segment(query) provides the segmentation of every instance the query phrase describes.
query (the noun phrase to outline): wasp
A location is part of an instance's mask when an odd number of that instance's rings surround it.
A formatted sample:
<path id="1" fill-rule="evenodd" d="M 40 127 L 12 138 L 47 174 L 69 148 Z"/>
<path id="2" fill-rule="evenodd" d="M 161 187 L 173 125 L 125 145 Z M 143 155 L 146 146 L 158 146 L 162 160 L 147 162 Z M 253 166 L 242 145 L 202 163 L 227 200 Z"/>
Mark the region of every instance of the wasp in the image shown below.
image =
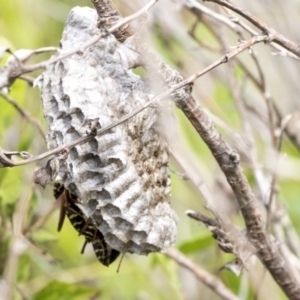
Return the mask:
<path id="1" fill-rule="evenodd" d="M 79 203 L 78 198 L 73 194 L 68 191 L 63 185 L 59 183 L 55 183 L 54 186 L 54 191 L 53 191 L 55 199 L 59 199 L 60 197 L 61 202 L 60 213 L 57 231 L 61 231 L 64 221 L 66 215 L 67 217 L 74 228 L 79 234 L 85 236 L 85 241 L 81 253 L 84 253 L 84 250 L 87 243 L 92 243 L 95 254 L 97 258 L 103 265 L 108 266 L 116 260 L 120 253 L 120 252 L 112 248 L 106 243 L 103 235 L 98 229 L 92 221 L 91 218 L 86 217 L 86 216 L 77 204 Z"/>

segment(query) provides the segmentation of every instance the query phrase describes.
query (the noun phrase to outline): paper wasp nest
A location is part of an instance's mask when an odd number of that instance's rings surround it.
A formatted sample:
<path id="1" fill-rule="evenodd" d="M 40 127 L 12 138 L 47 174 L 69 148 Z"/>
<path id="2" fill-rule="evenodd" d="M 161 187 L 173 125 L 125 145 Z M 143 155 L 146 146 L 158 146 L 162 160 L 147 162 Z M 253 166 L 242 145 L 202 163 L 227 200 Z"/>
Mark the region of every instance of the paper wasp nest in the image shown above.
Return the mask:
<path id="1" fill-rule="evenodd" d="M 170 206 L 170 184 L 168 162 L 168 155 L 165 142 L 161 138 L 158 124 L 159 107 L 151 106 L 127 121 L 113 128 L 107 132 L 71 149 L 68 158 L 58 173 L 63 179 L 65 187 L 80 198 L 88 213 L 110 246 L 118 251 L 144 254 L 165 249 L 175 242 L 176 234 L 176 216 Z M 91 124 L 95 124 L 101 129 L 149 101 L 151 93 L 146 81 L 126 70 L 122 64 L 119 44 L 113 35 L 107 34 L 95 44 L 82 52 L 68 57 L 48 67 L 41 77 L 39 84 L 41 88 L 45 116 L 49 124 L 48 147 L 52 149 L 63 144 L 67 144 L 91 131 Z M 76 7 L 71 12 L 64 29 L 61 45 L 63 51 L 73 49 L 101 32 L 96 28 L 97 14 L 93 9 Z"/>

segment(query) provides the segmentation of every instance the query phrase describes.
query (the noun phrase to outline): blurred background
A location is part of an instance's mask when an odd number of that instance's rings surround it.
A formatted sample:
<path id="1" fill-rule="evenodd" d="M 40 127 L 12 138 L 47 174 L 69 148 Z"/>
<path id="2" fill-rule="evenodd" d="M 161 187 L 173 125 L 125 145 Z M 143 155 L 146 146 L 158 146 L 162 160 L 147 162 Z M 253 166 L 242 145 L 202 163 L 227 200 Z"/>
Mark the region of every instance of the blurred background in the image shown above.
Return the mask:
<path id="1" fill-rule="evenodd" d="M 242 166 L 259 201 L 263 215 L 271 223 L 270 232 L 295 255 L 295 265 L 298 269 L 300 214 L 300 168 L 299 143 L 300 137 L 299 62 L 269 45 L 259 44 L 238 56 L 228 64 L 222 65 L 195 81 L 193 95 L 206 110 L 226 141 L 240 153 Z M 7 259 L 12 239 L 13 223 L 17 217 L 18 203 L 25 203 L 26 214 L 22 229 L 27 242 L 20 249 L 20 259 L 14 267 L 16 280 L 12 294 L 14 299 L 182 299 L 223 299 L 197 280 L 194 275 L 163 254 L 152 254 L 147 257 L 127 254 L 122 261 L 119 273 L 117 273 L 118 261 L 108 268 L 99 264 L 89 244 L 83 256 L 80 252 L 84 240 L 66 220 L 62 232 L 57 233 L 58 211 L 52 193 L 52 186 L 47 186 L 45 190 L 33 184 L 33 171 L 44 163 L 0 170 L 0 279 L 12 270 L 7 268 Z M 205 68 L 251 35 L 241 24 L 233 23 L 235 15 L 212 3 L 182 0 L 161 0 L 151 10 L 146 21 L 137 20 L 131 25 L 144 31 L 147 41 L 160 57 L 185 77 L 189 76 Z M 205 209 L 206 200 L 201 195 L 175 160 L 171 158 L 172 186 L 172 205 L 179 218 L 176 248 L 198 265 L 217 277 L 241 299 L 287 299 L 255 257 L 249 264 L 249 268 L 238 277 L 227 270 L 218 270 L 225 264 L 234 259 L 233 255 L 221 252 L 211 234 L 204 226 L 186 216 L 185 210 L 196 210 L 211 217 L 211 212 Z M 58 46 L 66 18 L 73 6 L 93 6 L 88 0 L 14 0 L 0 2 L 0 46 L 8 47 L 13 51 L 20 49 L 33 49 L 49 46 Z M 227 215 L 235 224 L 243 228 L 244 224 L 231 190 L 212 155 L 184 115 L 173 106 L 174 129 L 163 128 L 189 168 L 196 172 L 199 180 L 210 192 L 220 212 Z M 0 95 L 0 147 L 9 150 L 21 150 L 36 155 L 47 150 L 45 141 L 37 127 L 24 118 L 15 106 Z M 285 3 L 279 0 L 251 1 L 241 0 L 234 2 L 249 11 L 294 42 L 300 42 L 298 23 L 300 11 L 300 1 L 296 0 Z M 39 91 L 22 80 L 17 80 L 10 88 L 9 96 L 47 132 L 47 125 L 44 119 Z M 123 16 L 132 14 L 144 5 L 146 1 L 113 1 Z M 240 28 L 241 33 L 201 11 L 203 6 L 220 15 Z M 30 63 L 42 61 L 50 57 L 50 53 L 37 55 Z M 239 21 L 256 31 L 261 32 L 239 17 Z M 35 78 L 42 72 L 36 71 L 28 75 Z M 2 67 L 9 56 L 5 55 L 1 62 Z"/>

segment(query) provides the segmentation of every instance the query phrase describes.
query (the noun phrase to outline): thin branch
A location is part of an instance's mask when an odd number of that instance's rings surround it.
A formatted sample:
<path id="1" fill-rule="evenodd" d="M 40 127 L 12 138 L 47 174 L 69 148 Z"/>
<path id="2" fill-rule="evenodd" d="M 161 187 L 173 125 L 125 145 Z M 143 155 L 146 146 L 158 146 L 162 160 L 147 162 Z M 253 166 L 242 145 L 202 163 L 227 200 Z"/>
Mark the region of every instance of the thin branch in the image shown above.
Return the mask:
<path id="1" fill-rule="evenodd" d="M 237 46 L 237 47 L 223 56 L 218 60 L 213 63 L 206 68 L 191 76 L 175 85 L 164 92 L 155 97 L 150 101 L 142 106 L 136 109 L 132 112 L 117 120 L 113 122 L 109 125 L 98 130 L 97 129 L 96 135 L 98 136 L 106 132 L 116 126 L 128 120 L 150 106 L 155 104 L 168 96 L 177 90 L 192 83 L 197 79 L 211 70 L 224 63 L 228 62 L 228 60 L 247 49 L 253 45 L 257 43 L 266 41 L 269 38 L 266 36 L 255 36 Z M 46 152 L 35 157 L 30 158 L 26 160 L 20 161 L 13 161 L 6 157 L 0 149 L 0 163 L 2 163 L 2 167 L 11 167 L 29 164 L 35 162 L 39 161 L 55 154 L 62 152 L 63 150 L 70 149 L 82 143 L 88 142 L 90 140 L 94 137 L 94 134 L 87 134 L 75 140 L 69 144 L 63 145 L 52 150 Z"/>
<path id="2" fill-rule="evenodd" d="M 236 33 L 240 34 L 240 28 L 233 22 L 227 18 L 220 14 L 219 14 L 212 10 L 201 4 L 195 0 L 187 0 L 184 2 L 184 6 L 189 9 L 195 12 L 195 11 L 199 11 L 204 14 L 214 19 L 219 22 L 224 24 L 229 28 L 236 32 Z"/>
<path id="3" fill-rule="evenodd" d="M 175 261 L 180 265 L 185 268 L 191 271 L 198 280 L 207 286 L 218 295 L 223 299 L 230 300 L 239 300 L 239 298 L 235 295 L 217 278 L 195 264 L 189 259 L 177 250 L 174 248 L 169 248 L 166 253 L 167 256 Z"/>
<path id="4" fill-rule="evenodd" d="M 40 63 L 29 65 L 24 65 L 22 60 L 18 60 L 18 64 L 14 64 L 10 66 L 6 66 L 2 75 L 0 78 L 0 90 L 3 88 L 8 86 L 13 83 L 14 79 L 19 77 L 24 74 L 32 72 L 36 70 L 42 69 L 46 69 L 49 65 L 53 64 L 78 52 L 82 52 L 94 44 L 102 38 L 104 34 L 100 34 L 95 36 L 88 41 L 73 48 L 73 49 L 66 51 L 60 51 L 58 55 Z M 158 0 L 152 0 L 141 9 L 135 13 L 127 17 L 122 19 L 109 29 L 108 30 L 109 33 L 113 33 L 119 28 L 138 18 L 148 11 Z M 41 48 L 44 52 L 45 50 L 49 51 L 49 48 Z M 34 53 L 39 53 L 43 51 L 34 51 Z"/>
<path id="5" fill-rule="evenodd" d="M 32 77 L 27 75 L 22 75 L 17 78 L 25 81 L 26 81 L 29 86 L 32 87 L 33 87 L 35 78 Z"/>
<path id="6" fill-rule="evenodd" d="M 217 13 L 194 0 L 187 0 L 182 4 L 188 9 L 199 17 L 200 14 L 204 14 L 208 16 L 208 17 L 224 24 L 229 28 L 237 33 L 238 36 L 241 36 L 241 30 L 235 24 L 239 25 L 242 28 L 248 32 L 252 35 L 258 35 L 259 33 L 243 22 L 240 21 L 238 17 L 232 15 L 230 18 L 227 18 L 222 15 Z M 280 52 L 273 55 L 289 56 L 288 57 L 298 60 L 300 60 L 299 56 L 296 55 L 290 51 L 285 49 L 285 48 L 278 44 L 271 42 L 270 45 L 274 48 Z"/>
<path id="7" fill-rule="evenodd" d="M 102 24 L 102 22 L 104 22 L 106 27 L 110 27 L 117 23 L 117 22 L 123 18 L 116 8 L 111 0 L 91 0 L 96 10 L 99 17 L 99 28 Z M 117 39 L 119 42 L 123 43 L 129 36 L 133 35 L 133 32 L 129 24 L 125 24 L 112 33 Z"/>
<path id="8" fill-rule="evenodd" d="M 242 61 L 237 58 L 238 63 L 239 65 L 254 84 L 259 91 L 263 93 L 263 97 L 268 98 L 264 101 L 269 101 L 272 105 L 272 107 L 276 115 L 277 121 L 280 126 L 280 123 L 283 118 L 282 114 L 276 104 L 275 100 L 272 96 L 269 91 L 265 92 L 265 87 L 261 81 L 261 80 L 257 79 L 254 75 L 245 65 Z M 300 151 L 300 142 L 296 135 L 291 131 L 289 125 L 284 128 L 286 136 L 290 139 L 290 140 L 297 150 Z M 263 120 L 263 117 L 259 119 Z"/>
<path id="9" fill-rule="evenodd" d="M 222 138 L 207 115 L 198 103 L 191 97 L 190 98 L 177 104 L 185 114 L 209 148 L 223 172 L 235 195 L 238 202 L 245 221 L 251 243 L 256 248 L 258 256 L 270 272 L 275 280 L 288 296 L 292 299 L 300 299 L 300 284 L 290 271 L 291 267 L 283 258 L 276 244 L 266 231 L 262 216 L 258 206 L 258 202 L 252 191 L 248 181 L 239 164 L 239 156 Z"/>
<path id="10" fill-rule="evenodd" d="M 29 251 L 30 249 L 33 253 L 44 257 L 47 262 L 52 265 L 57 263 L 57 260 L 48 253 L 47 252 L 46 250 L 42 250 L 33 244 L 30 240 L 26 239 L 28 245 Z"/>
<path id="11" fill-rule="evenodd" d="M 281 254 L 273 238 L 266 232 L 263 218 L 258 206 L 258 202 L 239 163 L 239 156 L 237 152 L 231 148 L 229 144 L 224 141 L 209 117 L 200 105 L 190 94 L 190 89 L 186 88 L 176 90 L 172 95 L 177 107 L 181 109 L 203 140 L 207 145 L 218 163 L 234 193 L 245 221 L 250 241 L 255 248 L 258 256 L 278 284 L 290 299 L 300 299 L 300 283 L 291 270 L 291 265 L 284 258 Z M 146 66 L 150 71 L 154 72 L 158 70 L 159 74 L 169 87 L 178 87 L 178 82 L 183 83 L 188 83 L 190 78 L 183 80 L 180 74 L 166 65 L 152 54 L 147 47 L 139 46 L 144 49 L 140 52 L 144 54 Z M 246 49 L 258 42 L 270 40 L 264 36 L 259 35 L 253 37 L 242 43 L 235 49 L 224 56 L 221 60 L 217 61 L 199 73 L 195 74 L 192 81 L 235 56 L 240 52 L 241 48 Z"/>
<path id="12" fill-rule="evenodd" d="M 0 96 L 3 98 L 17 110 L 23 118 L 36 128 L 40 133 L 44 140 L 45 140 L 45 136 L 46 134 L 39 121 L 37 120 L 33 117 L 21 107 L 19 105 L 15 100 L 4 93 L 0 92 Z"/>
<path id="13" fill-rule="evenodd" d="M 60 205 L 58 202 L 59 201 L 53 201 L 53 203 L 49 210 L 39 218 L 29 227 L 25 229 L 24 229 L 23 233 L 26 237 L 31 235 L 34 232 L 43 226 L 57 209 L 58 209 Z"/>
<path id="14" fill-rule="evenodd" d="M 210 192 L 207 186 L 200 176 L 199 175 L 183 157 L 179 151 L 176 149 L 179 147 L 173 147 L 170 144 L 169 149 L 170 153 L 172 156 L 182 169 L 187 177 L 196 188 L 202 197 L 203 197 L 206 208 L 210 210 L 216 217 L 221 219 L 224 220 L 224 217 L 219 214 L 217 208 L 216 210 L 214 199 L 213 201 L 213 196 Z"/>
<path id="15" fill-rule="evenodd" d="M 290 270 L 290 265 L 282 257 L 275 243 L 265 230 L 265 226 L 254 195 L 246 178 L 239 164 L 239 156 L 228 144 L 224 142 L 209 118 L 198 103 L 188 93 L 185 86 L 193 82 L 199 77 L 220 65 L 226 62 L 231 58 L 257 43 L 270 40 L 267 36 L 260 35 L 255 36 L 244 42 L 205 69 L 193 75 L 185 80 L 175 71 L 171 69 L 150 53 L 149 49 L 144 45 L 139 45 L 146 51 L 139 51 L 145 55 L 150 63 L 145 66 L 151 71 L 157 67 L 161 75 L 171 88 L 166 91 L 155 98 L 143 107 L 131 113 L 132 116 L 149 106 L 154 101 L 158 101 L 171 93 L 175 99 L 176 105 L 181 109 L 210 149 L 215 158 L 219 164 L 234 192 L 245 220 L 251 243 L 255 246 L 259 257 L 268 269 L 276 281 L 289 297 L 295 297 L 291 299 L 297 299 L 295 295 L 300 295 L 300 290 L 299 283 Z M 124 119 L 128 119 L 125 115 Z"/>
<path id="16" fill-rule="evenodd" d="M 27 215 L 27 211 L 29 206 L 29 202 L 31 198 L 33 189 L 32 182 L 33 182 L 31 177 L 27 184 L 27 188 L 20 197 L 16 206 L 16 211 L 13 216 L 13 233 L 12 240 L 10 245 L 9 252 L 6 264 L 6 270 L 4 278 L 4 282 L 1 293 L 2 300 L 7 300 L 11 299 L 12 293 L 14 288 L 15 280 L 17 275 L 19 258 L 28 246 L 27 241 L 24 237 L 22 233 L 23 228 L 25 219 Z"/>
<path id="17" fill-rule="evenodd" d="M 98 41 L 103 37 L 103 33 L 95 36 L 88 41 L 73 48 L 73 49 L 66 51 L 62 52 L 62 50 L 59 55 L 50 59 L 47 61 L 33 65 L 28 66 L 24 66 L 23 71 L 22 69 L 22 74 L 25 73 L 31 72 L 38 69 L 44 69 L 48 67 L 48 66 L 57 62 L 78 52 L 83 52 Z M 141 9 L 135 13 L 127 17 L 122 19 L 113 26 L 107 30 L 110 34 L 114 32 L 119 28 L 138 18 L 149 10 L 158 0 L 151 0 L 151 1 Z"/>
<path id="18" fill-rule="evenodd" d="M 212 46 L 204 41 L 200 40 L 196 35 L 195 33 L 197 26 L 199 22 L 199 20 L 196 20 L 193 25 L 192 25 L 190 30 L 188 30 L 188 34 L 198 43 L 201 48 L 204 48 L 210 52 L 214 52 L 219 54 L 221 53 L 221 49 L 214 46 Z"/>
<path id="19" fill-rule="evenodd" d="M 7 90 L 7 86 L 8 87 L 18 78 L 24 73 L 23 70 L 25 67 L 25 63 L 31 58 L 37 54 L 39 54 L 45 52 L 53 51 L 57 51 L 57 47 L 44 47 L 35 50 L 25 49 L 20 49 L 14 52 L 8 51 L 11 55 L 8 59 L 6 65 L 2 68 L 0 68 L 0 91 L 3 89 Z"/>
<path id="20" fill-rule="evenodd" d="M 261 20 L 246 10 L 234 4 L 230 1 L 224 0 L 204 0 L 208 2 L 213 2 L 228 8 L 229 9 L 235 12 L 243 17 L 255 26 L 260 29 L 264 33 L 268 34 L 270 38 L 273 42 L 277 43 L 286 49 L 290 51 L 296 55 L 300 58 L 300 46 L 297 44 L 289 40 L 281 34 Z"/>

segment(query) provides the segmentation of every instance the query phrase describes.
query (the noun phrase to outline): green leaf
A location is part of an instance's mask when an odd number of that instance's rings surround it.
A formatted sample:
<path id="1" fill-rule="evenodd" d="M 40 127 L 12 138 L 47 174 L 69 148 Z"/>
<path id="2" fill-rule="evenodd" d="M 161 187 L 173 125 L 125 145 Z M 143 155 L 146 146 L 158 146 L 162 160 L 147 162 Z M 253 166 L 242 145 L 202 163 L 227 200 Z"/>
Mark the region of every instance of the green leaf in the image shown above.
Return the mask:
<path id="1" fill-rule="evenodd" d="M 28 280 L 30 276 L 30 269 L 31 267 L 30 262 L 30 258 L 28 254 L 26 253 L 22 255 L 21 255 L 19 260 L 18 267 L 18 271 L 17 278 L 18 282 L 24 282 L 28 281 Z"/>
<path id="2" fill-rule="evenodd" d="M 21 182 L 22 184 L 22 179 L 20 175 L 20 169 L 18 168 L 14 168 L 12 169 L 6 169 L 5 171 L 1 170 L 0 173 L 0 182 L 1 186 L 0 191 L 0 198 L 2 198 L 2 204 L 5 205 L 10 204 L 14 204 L 20 195 L 20 192 L 22 187 Z"/>
<path id="3" fill-rule="evenodd" d="M 179 250 L 185 254 L 196 252 L 204 249 L 212 245 L 214 241 L 210 233 L 207 233 L 207 235 L 203 235 L 195 237 L 180 244 L 179 246 Z"/>
<path id="4" fill-rule="evenodd" d="M 81 284 L 70 284 L 57 281 L 53 281 L 50 283 L 44 288 L 37 293 L 33 298 L 35 300 L 64 300 L 89 299 L 87 298 L 99 294 L 99 291 L 93 287 L 80 285 Z"/>

